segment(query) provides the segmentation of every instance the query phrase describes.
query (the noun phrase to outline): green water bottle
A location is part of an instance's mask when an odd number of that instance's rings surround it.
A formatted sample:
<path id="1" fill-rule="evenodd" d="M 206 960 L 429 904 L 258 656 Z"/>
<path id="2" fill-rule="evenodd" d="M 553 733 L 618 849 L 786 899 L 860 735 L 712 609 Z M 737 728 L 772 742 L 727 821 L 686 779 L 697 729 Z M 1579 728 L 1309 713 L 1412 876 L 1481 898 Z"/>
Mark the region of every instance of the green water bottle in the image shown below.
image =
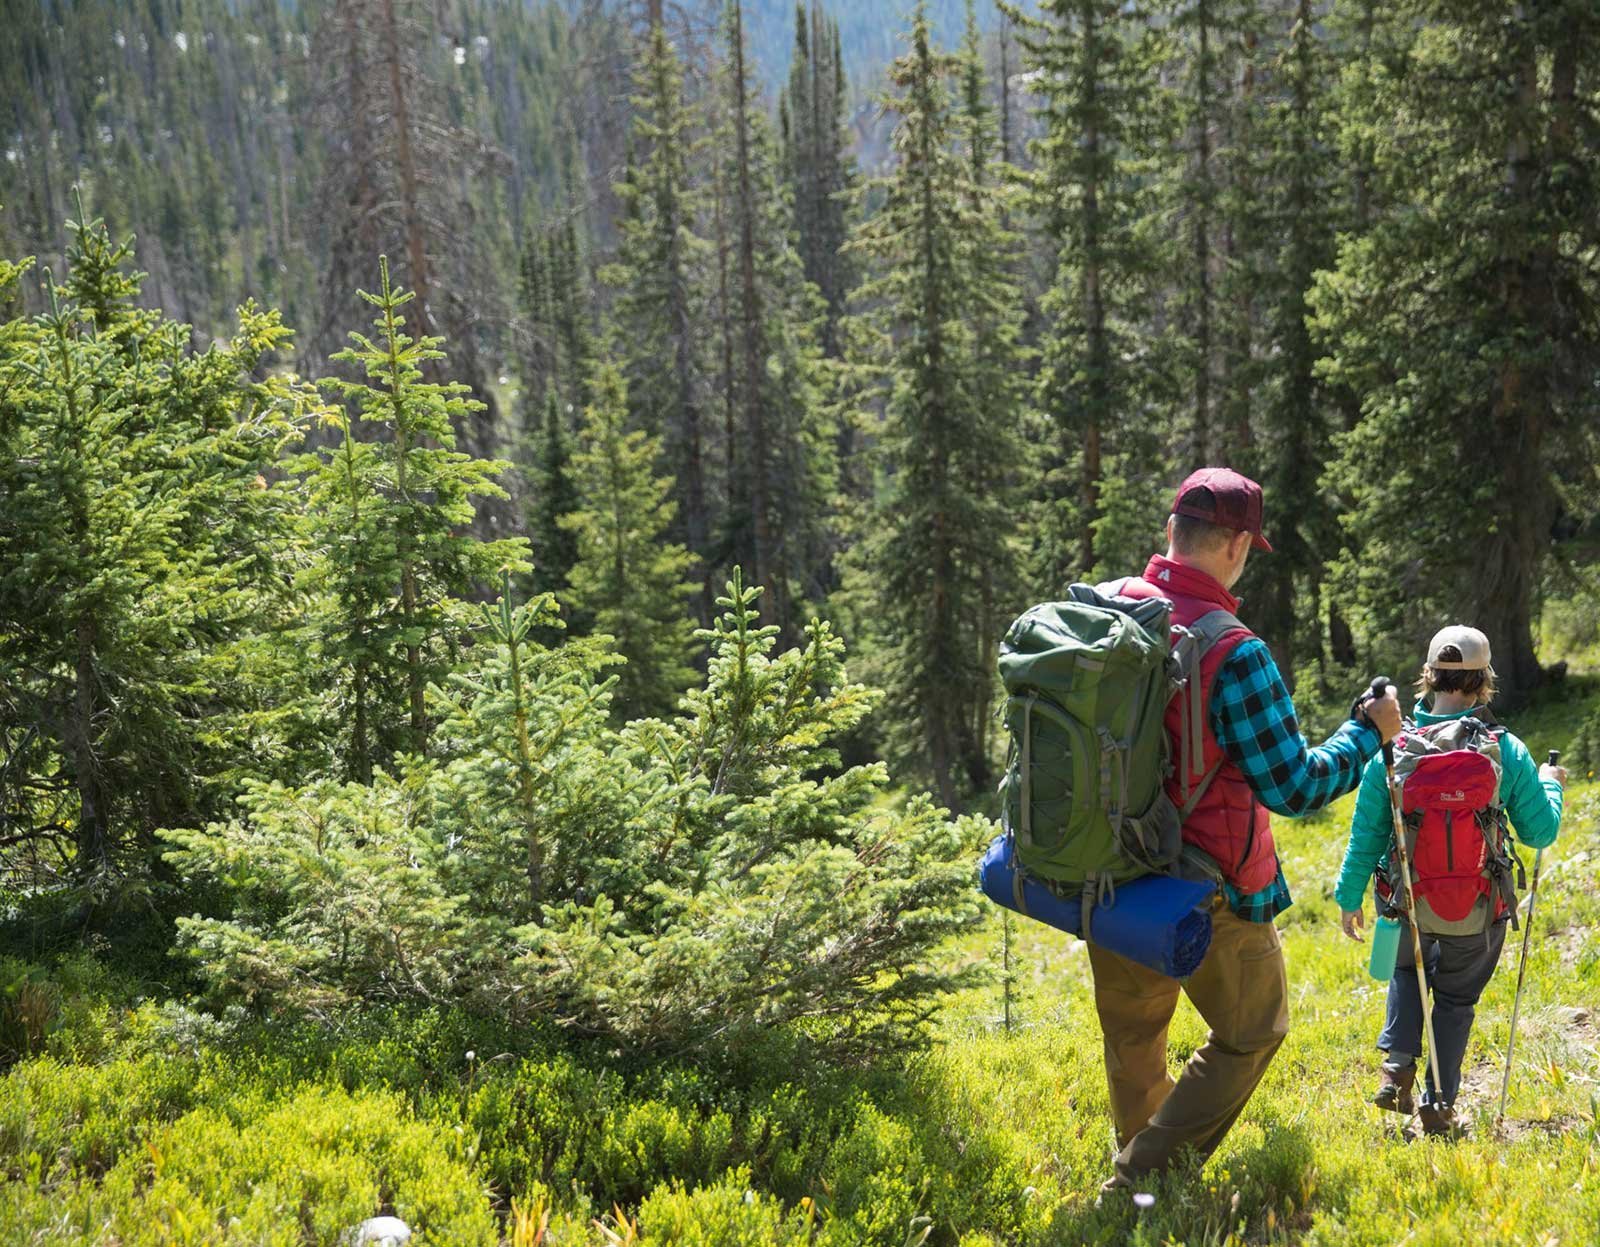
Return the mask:
<path id="1" fill-rule="evenodd" d="M 1374 979 L 1386 982 L 1392 978 L 1394 973 L 1401 930 L 1401 923 L 1393 917 L 1379 916 L 1374 924 L 1369 965 L 1369 972 Z"/>

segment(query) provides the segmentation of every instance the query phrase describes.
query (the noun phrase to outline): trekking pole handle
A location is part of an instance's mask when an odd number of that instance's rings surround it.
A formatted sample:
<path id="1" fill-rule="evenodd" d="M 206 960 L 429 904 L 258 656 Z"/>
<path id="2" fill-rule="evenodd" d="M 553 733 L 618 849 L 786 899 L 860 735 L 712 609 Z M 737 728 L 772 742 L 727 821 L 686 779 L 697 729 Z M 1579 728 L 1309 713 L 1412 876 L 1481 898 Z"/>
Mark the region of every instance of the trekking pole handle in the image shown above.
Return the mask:
<path id="1" fill-rule="evenodd" d="M 1558 764 L 1560 750 L 1551 749 L 1548 754 L 1547 765 L 1554 767 Z"/>
<path id="2" fill-rule="evenodd" d="M 1380 700 L 1386 696 L 1390 682 L 1389 678 L 1385 675 L 1374 676 L 1370 686 L 1369 693 L 1373 700 Z M 1385 742 L 1381 748 L 1387 765 L 1392 769 L 1393 763 L 1393 747 L 1391 742 Z"/>

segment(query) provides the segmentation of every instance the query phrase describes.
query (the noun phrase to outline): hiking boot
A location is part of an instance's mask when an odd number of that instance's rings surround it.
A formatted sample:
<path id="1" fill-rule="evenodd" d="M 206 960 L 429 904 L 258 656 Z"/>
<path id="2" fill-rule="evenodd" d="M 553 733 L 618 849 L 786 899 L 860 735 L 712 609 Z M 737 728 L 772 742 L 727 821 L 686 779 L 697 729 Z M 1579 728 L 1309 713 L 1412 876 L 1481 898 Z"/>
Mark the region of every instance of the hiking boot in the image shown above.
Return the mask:
<path id="1" fill-rule="evenodd" d="M 1372 1101 L 1379 1109 L 1410 1115 L 1415 1109 L 1413 1091 L 1416 1075 L 1415 1065 L 1395 1068 L 1385 1065 L 1380 1068 L 1380 1086 Z"/>
<path id="2" fill-rule="evenodd" d="M 1464 1138 L 1465 1130 L 1458 1124 L 1452 1107 L 1447 1105 L 1432 1105 L 1424 1104 L 1419 1111 L 1419 1118 L 1425 1135 L 1453 1140 Z"/>

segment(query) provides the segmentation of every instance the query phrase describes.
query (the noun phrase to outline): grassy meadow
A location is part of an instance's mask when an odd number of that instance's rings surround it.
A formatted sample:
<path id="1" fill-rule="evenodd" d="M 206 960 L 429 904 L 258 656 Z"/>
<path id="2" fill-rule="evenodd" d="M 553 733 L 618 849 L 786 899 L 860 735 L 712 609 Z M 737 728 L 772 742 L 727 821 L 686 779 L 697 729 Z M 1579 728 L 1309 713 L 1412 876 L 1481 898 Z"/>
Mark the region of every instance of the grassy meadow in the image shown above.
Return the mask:
<path id="1" fill-rule="evenodd" d="M 0 1086 L 0 1244 L 338 1244 L 365 1217 L 392 1211 L 415 1228 L 414 1242 L 446 1244 L 962 1244 L 1585 1244 L 1600 1241 L 1600 904 L 1600 783 L 1575 773 L 1561 840 L 1546 859 L 1506 1128 L 1493 1126 L 1515 977 L 1515 937 L 1483 1002 L 1467 1061 L 1467 1142 L 1413 1139 L 1399 1118 L 1370 1108 L 1383 989 L 1365 975 L 1365 950 L 1342 938 L 1331 893 L 1349 804 L 1278 830 L 1296 905 L 1280 920 L 1290 968 L 1293 1029 L 1260 1090 L 1219 1152 L 1203 1167 L 1150 1183 L 1153 1206 L 1095 1208 L 1096 1187 L 1109 1171 L 1110 1131 L 1086 958 L 1081 944 L 1023 919 L 1012 923 L 1016 976 L 1008 1031 L 999 979 L 948 1002 L 936 1020 L 937 1043 L 907 1068 L 820 1069 L 779 1040 L 727 1067 L 641 1065 L 554 1034 L 517 1033 L 442 1010 L 348 1017 L 320 1027 L 186 1005 L 180 971 L 140 944 L 139 932 L 54 962 L 5 959 L 1 1049 L 14 1055 Z M 1569 741 L 1596 690 L 1580 672 L 1566 691 L 1514 723 L 1538 756 Z M 999 965 L 1003 926 L 995 914 L 949 953 Z M 1202 1040 L 1202 1024 L 1185 1002 L 1171 1032 L 1174 1064 Z"/>

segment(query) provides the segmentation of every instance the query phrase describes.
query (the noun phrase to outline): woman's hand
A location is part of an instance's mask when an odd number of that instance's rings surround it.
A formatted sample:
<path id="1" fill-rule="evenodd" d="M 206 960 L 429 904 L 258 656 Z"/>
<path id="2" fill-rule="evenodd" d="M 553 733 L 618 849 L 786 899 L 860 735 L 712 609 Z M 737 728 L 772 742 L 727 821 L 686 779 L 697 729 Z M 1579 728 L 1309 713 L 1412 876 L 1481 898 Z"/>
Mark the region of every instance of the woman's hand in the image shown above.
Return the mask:
<path id="1" fill-rule="evenodd" d="M 1360 942 L 1364 940 L 1364 935 L 1360 933 L 1364 926 L 1364 916 L 1362 910 L 1358 909 L 1353 911 L 1347 910 L 1341 911 L 1341 926 L 1345 935 L 1351 939 Z"/>

